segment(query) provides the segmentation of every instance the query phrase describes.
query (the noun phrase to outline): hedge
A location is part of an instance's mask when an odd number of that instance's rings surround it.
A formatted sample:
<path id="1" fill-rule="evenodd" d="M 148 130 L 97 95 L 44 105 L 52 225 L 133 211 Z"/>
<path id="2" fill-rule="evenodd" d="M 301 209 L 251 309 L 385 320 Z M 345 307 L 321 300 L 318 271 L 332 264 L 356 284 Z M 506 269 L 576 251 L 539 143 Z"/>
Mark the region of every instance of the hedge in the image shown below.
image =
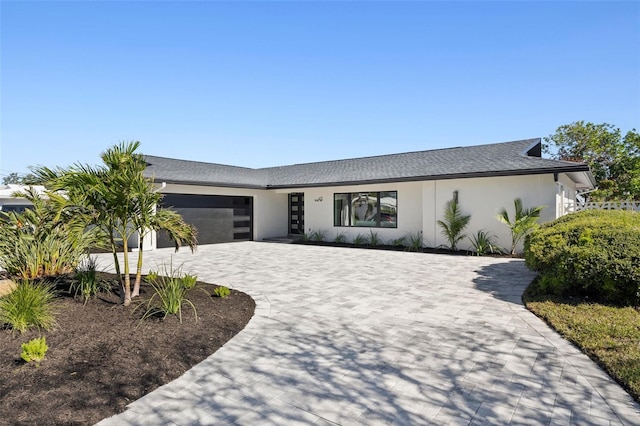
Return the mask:
<path id="1" fill-rule="evenodd" d="M 567 215 L 552 222 L 546 223 L 527 237 L 525 241 L 525 260 L 528 267 L 540 274 L 540 281 L 542 289 L 554 294 L 592 296 L 604 301 L 618 304 L 638 306 L 640 285 L 640 214 L 628 211 L 589 210 Z"/>

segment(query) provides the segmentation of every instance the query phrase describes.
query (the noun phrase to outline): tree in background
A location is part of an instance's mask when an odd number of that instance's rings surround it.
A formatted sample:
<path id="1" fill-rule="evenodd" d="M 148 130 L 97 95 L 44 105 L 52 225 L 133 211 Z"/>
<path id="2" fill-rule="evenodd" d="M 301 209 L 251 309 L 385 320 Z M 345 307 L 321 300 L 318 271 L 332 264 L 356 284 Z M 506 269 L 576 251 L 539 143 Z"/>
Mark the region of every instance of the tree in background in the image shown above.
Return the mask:
<path id="1" fill-rule="evenodd" d="M 544 149 L 552 158 L 569 161 L 579 161 L 587 163 L 590 167 L 595 178 L 598 189 L 590 194 L 591 198 L 597 200 L 640 200 L 640 136 L 635 129 L 630 130 L 623 137 L 619 128 L 607 123 L 597 124 L 582 121 L 578 121 L 567 125 L 560 126 L 554 134 L 544 138 L 545 144 Z"/>
<path id="2" fill-rule="evenodd" d="M 30 173 L 25 175 L 20 174 L 13 172 L 3 177 L 2 182 L 4 184 L 9 184 L 28 185 L 35 184 L 36 178 L 33 174 Z"/>

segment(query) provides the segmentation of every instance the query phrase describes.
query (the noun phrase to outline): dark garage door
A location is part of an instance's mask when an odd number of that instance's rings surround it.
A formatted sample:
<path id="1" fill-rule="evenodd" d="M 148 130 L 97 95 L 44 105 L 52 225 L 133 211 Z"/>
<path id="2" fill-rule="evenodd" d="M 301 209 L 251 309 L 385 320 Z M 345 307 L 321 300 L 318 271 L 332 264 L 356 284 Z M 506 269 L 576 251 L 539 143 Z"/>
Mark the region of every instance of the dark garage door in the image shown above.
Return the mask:
<path id="1" fill-rule="evenodd" d="M 184 220 L 198 229 L 198 244 L 208 244 L 238 241 L 247 241 L 252 239 L 253 231 L 253 197 L 201 195 L 179 194 L 166 194 L 161 202 L 162 207 L 171 208 L 181 214 Z M 164 232 L 158 232 L 157 247 L 173 247 L 173 243 Z"/>

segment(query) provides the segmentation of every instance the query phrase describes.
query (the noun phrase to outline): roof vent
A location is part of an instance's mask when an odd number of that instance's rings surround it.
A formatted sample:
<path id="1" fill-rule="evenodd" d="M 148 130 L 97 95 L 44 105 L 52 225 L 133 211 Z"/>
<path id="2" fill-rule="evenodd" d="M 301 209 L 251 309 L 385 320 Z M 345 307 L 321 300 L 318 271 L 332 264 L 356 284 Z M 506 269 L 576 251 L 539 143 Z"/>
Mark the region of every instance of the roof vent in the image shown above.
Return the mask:
<path id="1" fill-rule="evenodd" d="M 529 149 L 526 153 L 527 156 L 541 158 L 542 156 L 542 146 L 541 142 L 538 142 Z"/>

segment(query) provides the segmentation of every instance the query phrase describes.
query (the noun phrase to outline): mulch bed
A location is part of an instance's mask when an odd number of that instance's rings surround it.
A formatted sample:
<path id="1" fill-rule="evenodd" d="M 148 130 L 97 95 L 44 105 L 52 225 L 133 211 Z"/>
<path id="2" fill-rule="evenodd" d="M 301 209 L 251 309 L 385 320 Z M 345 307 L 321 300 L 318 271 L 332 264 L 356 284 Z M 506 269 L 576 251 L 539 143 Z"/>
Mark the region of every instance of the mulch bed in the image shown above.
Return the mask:
<path id="1" fill-rule="evenodd" d="M 6 329 L 0 331 L 0 424 L 92 424 L 124 410 L 128 404 L 179 376 L 214 352 L 245 327 L 254 313 L 255 303 L 249 295 L 233 290 L 227 298 L 212 297 L 215 285 L 199 284 L 187 294 L 197 311 L 197 323 L 190 305 L 183 306 L 182 324 L 176 316 L 141 319 L 145 309 L 120 306 L 115 285 L 112 292 L 90 300 L 84 306 L 80 299 L 74 299 L 62 293 L 56 302 L 58 328 L 49 332 L 28 331 L 22 334 Z M 38 367 L 20 360 L 21 344 L 42 335 L 46 336 L 49 349 L 45 359 Z M 141 300 L 152 295 L 151 288 L 144 284 L 141 289 Z M 115 277 L 104 273 L 105 278 L 115 283 Z"/>

